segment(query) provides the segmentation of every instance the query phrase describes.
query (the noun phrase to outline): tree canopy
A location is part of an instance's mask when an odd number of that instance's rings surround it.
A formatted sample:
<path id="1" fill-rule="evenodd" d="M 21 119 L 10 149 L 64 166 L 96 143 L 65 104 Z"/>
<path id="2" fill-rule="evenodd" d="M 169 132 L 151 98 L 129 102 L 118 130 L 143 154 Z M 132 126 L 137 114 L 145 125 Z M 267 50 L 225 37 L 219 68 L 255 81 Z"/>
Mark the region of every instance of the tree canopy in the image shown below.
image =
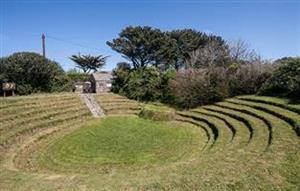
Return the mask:
<path id="1" fill-rule="evenodd" d="M 118 37 L 106 43 L 114 50 L 121 54 L 132 63 L 134 69 L 143 68 L 150 66 L 154 66 L 163 69 L 174 68 L 178 70 L 183 67 L 186 67 L 191 58 L 191 54 L 196 51 L 202 54 L 193 54 L 197 56 L 196 60 L 195 67 L 200 67 L 205 64 L 218 65 L 224 65 L 227 61 L 229 54 L 228 48 L 224 40 L 220 37 L 212 35 L 207 35 L 204 33 L 190 29 L 176 30 L 169 32 L 162 32 L 161 30 L 153 28 L 147 26 L 143 27 L 139 26 L 135 27 L 129 26 L 122 30 Z"/>
<path id="2" fill-rule="evenodd" d="M 59 78 L 65 73 L 59 64 L 44 57 L 36 53 L 28 52 L 19 52 L 7 57 L 1 58 L 0 63 L 0 81 L 13 82 L 17 84 L 17 90 L 19 94 L 27 94 L 32 92 L 43 91 L 51 91 L 52 85 Z"/>
<path id="3" fill-rule="evenodd" d="M 158 29 L 154 29 L 148 26 L 142 27 L 141 26 L 135 27 L 129 26 L 122 30 L 118 38 L 114 39 L 110 42 L 108 40 L 107 45 L 109 46 L 114 50 L 122 54 L 122 56 L 128 60 L 132 63 L 134 69 L 144 68 L 150 65 L 154 65 L 157 66 L 162 63 L 166 63 L 172 60 L 173 52 L 175 52 L 175 45 L 169 37 Z"/>
<path id="4" fill-rule="evenodd" d="M 98 71 L 98 69 L 100 69 L 106 64 L 106 60 L 108 56 L 99 55 L 99 56 L 84 55 L 80 55 L 80 53 L 77 55 L 73 55 L 69 58 L 76 63 L 76 67 L 80 68 L 84 73 L 88 73 L 91 71 Z"/>

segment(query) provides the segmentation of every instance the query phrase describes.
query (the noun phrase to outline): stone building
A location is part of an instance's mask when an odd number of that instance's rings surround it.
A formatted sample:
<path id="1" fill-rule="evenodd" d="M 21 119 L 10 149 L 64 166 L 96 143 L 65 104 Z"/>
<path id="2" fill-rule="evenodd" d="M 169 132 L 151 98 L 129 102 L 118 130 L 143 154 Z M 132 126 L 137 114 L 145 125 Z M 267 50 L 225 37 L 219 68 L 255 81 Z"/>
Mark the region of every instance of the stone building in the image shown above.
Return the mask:
<path id="1" fill-rule="evenodd" d="M 111 72 L 96 72 L 92 74 L 91 75 L 90 79 L 91 85 L 91 91 L 92 93 L 96 93 L 107 92 L 111 90 L 112 82 L 113 78 L 113 74 L 112 76 Z"/>

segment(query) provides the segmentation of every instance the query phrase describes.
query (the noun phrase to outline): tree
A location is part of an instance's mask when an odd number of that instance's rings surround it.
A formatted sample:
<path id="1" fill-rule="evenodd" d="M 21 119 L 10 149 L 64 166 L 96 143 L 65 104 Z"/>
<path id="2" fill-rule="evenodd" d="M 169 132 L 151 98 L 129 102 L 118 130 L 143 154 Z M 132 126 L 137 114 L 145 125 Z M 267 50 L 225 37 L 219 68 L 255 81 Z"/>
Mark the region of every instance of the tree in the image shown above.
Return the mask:
<path id="1" fill-rule="evenodd" d="M 229 51 L 227 46 L 225 43 L 220 37 L 210 36 L 208 41 L 203 45 L 194 51 L 190 52 L 187 57 L 185 61 L 187 69 L 188 68 L 199 68 L 218 67 L 226 67 L 229 65 L 230 61 Z"/>
<path id="2" fill-rule="evenodd" d="M 204 33 L 195 30 L 189 29 L 185 29 L 181 30 L 175 30 L 167 33 L 171 38 L 175 40 L 177 49 L 175 60 L 175 66 L 176 70 L 183 67 L 187 68 L 192 67 L 198 68 L 203 67 L 210 65 L 218 66 L 222 65 L 226 65 L 228 61 L 229 55 L 228 47 L 225 42 L 222 38 L 214 35 L 207 35 Z"/>
<path id="3" fill-rule="evenodd" d="M 106 60 L 108 56 L 99 55 L 99 56 L 84 55 L 80 55 L 80 52 L 77 57 L 77 55 L 72 55 L 70 58 L 71 60 L 75 62 L 78 68 L 82 69 L 84 73 L 88 73 L 91 71 L 95 71 L 93 72 L 99 71 L 97 70 L 101 68 L 106 64 Z"/>
<path id="4" fill-rule="evenodd" d="M 277 61 L 278 67 L 273 73 L 271 77 L 265 82 L 259 91 L 259 95 L 266 95 L 285 96 L 298 100 L 300 100 L 300 57 L 295 57 L 297 58 L 284 58 Z"/>
<path id="5" fill-rule="evenodd" d="M 15 54 L 0 59 L 0 71 L 1 81 L 13 82 L 17 84 L 17 94 L 28 94 L 34 92 L 42 91 L 43 92 L 47 92 L 52 91 L 52 85 L 54 81 L 58 81 L 56 80 L 65 74 L 59 64 L 44 57 L 36 53 L 28 52 L 13 53 Z"/>
<path id="6" fill-rule="evenodd" d="M 181 30 L 175 30 L 166 33 L 175 41 L 177 49 L 176 50 L 175 65 L 175 69 L 177 70 L 185 65 L 185 61 L 189 58 L 191 53 L 196 50 L 207 41 L 207 35 L 201 32 L 195 30 L 189 29 L 185 29 Z"/>
<path id="7" fill-rule="evenodd" d="M 131 68 L 130 64 L 126 62 L 121 62 L 117 63 L 117 66 L 115 70 L 130 70 Z"/>
<path id="8" fill-rule="evenodd" d="M 172 58 L 174 55 L 176 48 L 174 42 L 165 34 L 158 29 L 154 29 L 148 26 L 143 27 L 139 26 L 135 27 L 129 26 L 122 30 L 118 38 L 114 39 L 110 42 L 108 40 L 107 45 L 109 46 L 114 50 L 123 55 L 123 57 L 130 61 L 132 64 L 134 69 L 145 68 L 150 65 L 153 65 L 157 67 L 161 64 L 169 64 L 173 60 Z"/>
<path id="9" fill-rule="evenodd" d="M 258 53 L 255 50 L 251 49 L 249 44 L 244 41 L 240 39 L 239 40 L 228 42 L 229 46 L 231 61 L 232 63 L 236 63 L 236 64 L 240 63 L 244 63 L 246 62 L 251 63 L 260 61 L 260 57 Z"/>

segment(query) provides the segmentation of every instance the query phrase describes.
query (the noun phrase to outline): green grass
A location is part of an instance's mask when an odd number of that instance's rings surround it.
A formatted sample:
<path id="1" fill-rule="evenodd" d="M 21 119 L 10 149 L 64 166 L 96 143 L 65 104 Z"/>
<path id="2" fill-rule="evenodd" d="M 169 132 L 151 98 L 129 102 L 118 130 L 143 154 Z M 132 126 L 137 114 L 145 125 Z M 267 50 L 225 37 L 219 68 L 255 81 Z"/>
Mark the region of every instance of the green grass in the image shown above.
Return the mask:
<path id="1" fill-rule="evenodd" d="M 110 93 L 105 93 L 101 94 L 95 95 L 96 100 L 98 103 L 103 109 L 106 115 L 118 115 L 116 116 L 123 115 L 138 115 L 140 112 L 142 108 L 143 104 L 138 102 L 134 100 L 130 100 L 125 97 L 116 94 Z"/>
<path id="2" fill-rule="evenodd" d="M 56 169 L 65 169 L 74 170 L 78 169 L 82 172 L 86 168 L 92 169 L 97 168 L 107 168 L 107 166 L 150 165 L 170 163 L 185 158 L 191 154 L 193 150 L 201 150 L 201 137 L 198 136 L 199 133 L 194 128 L 190 128 L 174 122 L 155 122 L 135 117 L 107 117 L 82 128 L 62 138 L 49 147 L 44 151 L 40 160 L 41 165 L 45 165 L 49 168 L 54 165 Z"/>
<path id="3" fill-rule="evenodd" d="M 300 139 L 295 129 L 300 120 L 299 104 L 294 104 L 285 99 L 259 96 L 241 96 L 218 103 L 193 109 L 188 111 L 175 111 L 174 120 L 161 122 L 142 119 L 136 116 L 144 106 L 149 109 L 158 112 L 170 112 L 169 108 L 155 103 L 148 105 L 111 93 L 95 95 L 98 102 L 106 112 L 107 117 L 99 120 L 92 119 L 90 113 L 85 105 L 76 94 L 50 94 L 4 98 L 0 98 L 0 167 L 0 190 L 135 190 L 268 190 L 300 190 Z"/>

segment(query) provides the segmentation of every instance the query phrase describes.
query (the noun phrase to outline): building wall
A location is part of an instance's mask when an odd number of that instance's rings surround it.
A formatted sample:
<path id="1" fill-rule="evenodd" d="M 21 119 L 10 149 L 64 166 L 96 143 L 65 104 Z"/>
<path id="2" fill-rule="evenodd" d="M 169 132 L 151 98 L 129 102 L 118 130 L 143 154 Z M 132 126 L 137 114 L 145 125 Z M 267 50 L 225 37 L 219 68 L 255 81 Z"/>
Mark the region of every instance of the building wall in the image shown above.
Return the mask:
<path id="1" fill-rule="evenodd" d="M 111 89 L 111 83 L 112 83 L 111 81 L 107 81 L 103 80 L 104 81 L 96 81 L 95 86 L 95 93 L 106 92 L 110 91 Z"/>

